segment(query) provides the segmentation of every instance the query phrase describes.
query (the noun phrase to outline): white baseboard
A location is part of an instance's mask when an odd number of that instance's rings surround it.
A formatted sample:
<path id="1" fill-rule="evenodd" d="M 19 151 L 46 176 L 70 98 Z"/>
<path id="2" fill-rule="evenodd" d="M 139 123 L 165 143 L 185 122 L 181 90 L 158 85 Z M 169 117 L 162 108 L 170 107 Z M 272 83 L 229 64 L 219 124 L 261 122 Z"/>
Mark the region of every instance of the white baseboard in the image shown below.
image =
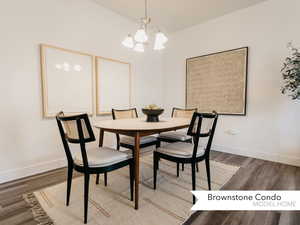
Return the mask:
<path id="1" fill-rule="evenodd" d="M 276 162 L 300 167 L 300 157 L 293 157 L 285 155 L 277 154 L 273 154 L 262 152 L 252 151 L 245 149 L 236 149 L 229 147 L 216 144 L 217 145 L 213 145 L 212 149 L 217 151 L 234 154 L 244 156 L 261 159 L 264 160 Z"/>
<path id="2" fill-rule="evenodd" d="M 63 167 L 67 165 L 65 158 L 60 158 L 62 159 L 52 160 L 52 161 L 35 164 L 27 167 L 21 168 L 5 171 L 0 173 L 0 184 L 3 183 L 14 180 L 41 173 L 51 170 Z M 246 149 L 236 149 L 229 147 L 216 144 L 217 145 L 213 145 L 212 149 L 217 151 L 229 153 L 244 156 L 266 160 L 271 161 L 292 165 L 300 167 L 300 157 L 293 157 L 284 155 L 274 154 L 265 153 L 265 152 L 250 151 Z"/>
<path id="3" fill-rule="evenodd" d="M 0 173 L 0 184 L 3 183 L 14 180 L 41 173 L 63 167 L 67 165 L 65 158 L 61 158 L 61 159 L 54 160 L 46 162 L 36 164 L 26 167 L 9 170 Z"/>

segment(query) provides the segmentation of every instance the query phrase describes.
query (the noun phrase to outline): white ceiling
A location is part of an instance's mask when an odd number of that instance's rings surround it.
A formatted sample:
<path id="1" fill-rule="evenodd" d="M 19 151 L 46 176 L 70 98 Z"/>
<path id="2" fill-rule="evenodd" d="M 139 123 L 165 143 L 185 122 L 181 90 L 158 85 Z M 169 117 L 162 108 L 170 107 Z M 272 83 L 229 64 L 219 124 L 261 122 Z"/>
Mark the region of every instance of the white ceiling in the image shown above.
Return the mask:
<path id="1" fill-rule="evenodd" d="M 266 0 L 148 0 L 148 15 L 152 18 L 152 23 L 164 31 L 171 32 L 177 31 L 203 22 L 246 7 L 265 1 Z M 144 0 L 93 0 L 101 5 L 116 12 L 121 15 L 137 21 L 144 16 Z"/>

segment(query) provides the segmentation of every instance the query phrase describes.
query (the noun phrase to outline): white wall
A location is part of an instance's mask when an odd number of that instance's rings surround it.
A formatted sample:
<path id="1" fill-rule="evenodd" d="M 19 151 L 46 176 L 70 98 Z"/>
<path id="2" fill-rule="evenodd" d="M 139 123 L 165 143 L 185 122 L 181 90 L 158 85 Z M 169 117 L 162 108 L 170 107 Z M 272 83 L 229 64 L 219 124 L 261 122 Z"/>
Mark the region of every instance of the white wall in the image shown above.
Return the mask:
<path id="1" fill-rule="evenodd" d="M 271 0 L 176 33 L 169 37 L 170 40 L 162 61 L 162 54 L 149 50 L 142 55 L 128 50 L 119 45 L 123 37 L 137 28 L 136 24 L 98 5 L 92 0 L 53 0 L 49 1 L 31 0 L 22 1 L 14 0 L 1 0 L 0 11 L 0 96 L 1 101 L 0 120 L 0 183 L 65 165 L 63 150 L 55 121 L 42 119 L 42 109 L 39 52 L 38 43 L 46 43 L 93 54 L 132 62 L 134 79 L 133 86 L 133 103 L 138 107 L 151 103 L 164 104 L 168 112 L 174 106 L 184 106 L 185 91 L 185 58 L 249 45 L 248 101 L 246 117 L 220 116 L 214 149 L 293 164 L 300 165 L 300 155 L 299 120 L 297 116 L 300 109 L 299 104 L 280 94 L 281 75 L 280 70 L 283 60 L 289 54 L 285 44 L 292 39 L 300 47 L 300 31 L 298 26 L 300 19 L 298 11 L 300 4 L 299 0 Z M 226 134 L 229 129 L 238 130 L 238 134 L 234 136 Z M 105 140 L 107 145 L 113 144 L 111 136 Z M 165 70 L 162 78 L 162 66 Z M 99 117 L 92 120 L 103 119 Z"/>
<path id="2" fill-rule="evenodd" d="M 0 95 L 1 103 L 0 118 L 1 122 L 0 127 L 0 183 L 64 165 L 65 161 L 61 142 L 55 120 L 42 118 L 41 80 L 40 76 L 39 43 L 45 43 L 102 56 L 109 57 L 131 62 L 133 71 L 133 105 L 139 107 L 151 103 L 162 104 L 161 55 L 155 54 L 150 50 L 143 54 L 134 52 L 123 48 L 120 43 L 127 34 L 136 30 L 138 25 L 98 5 L 92 0 L 28 0 L 24 1 L 14 0 L 1 0 L 0 7 Z M 108 138 L 106 144 L 112 144 Z M 102 119 L 98 117 L 94 120 Z"/>
<path id="3" fill-rule="evenodd" d="M 176 33 L 172 35 L 164 57 L 164 104 L 169 110 L 174 106 L 185 106 L 185 58 L 241 47 L 249 46 L 249 59 L 247 116 L 243 117 L 237 116 L 221 116 L 218 124 L 214 148 L 218 150 L 292 164 L 300 166 L 300 122 L 299 117 L 300 103 L 281 95 L 280 88 L 282 80 L 280 70 L 284 59 L 289 53 L 286 47 L 287 42 L 291 40 L 300 47 L 300 31 L 299 26 L 300 16 L 299 12 L 300 0 L 270 0 L 265 2 L 190 28 Z M 233 129 L 238 131 L 238 135 L 229 135 L 227 131 Z"/>

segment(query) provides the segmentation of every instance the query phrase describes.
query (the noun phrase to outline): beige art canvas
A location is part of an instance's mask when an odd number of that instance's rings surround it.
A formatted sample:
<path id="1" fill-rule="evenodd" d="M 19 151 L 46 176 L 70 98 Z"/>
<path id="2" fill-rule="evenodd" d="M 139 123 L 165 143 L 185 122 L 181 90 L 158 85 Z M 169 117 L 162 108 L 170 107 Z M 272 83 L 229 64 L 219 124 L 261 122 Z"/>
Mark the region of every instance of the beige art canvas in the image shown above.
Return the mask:
<path id="1" fill-rule="evenodd" d="M 40 44 L 41 62 L 41 74 L 42 82 L 43 104 L 43 113 L 44 117 L 54 117 L 58 112 L 63 111 L 66 113 L 84 113 L 93 114 L 93 90 L 94 56 L 89 54 L 45 44 Z"/>
<path id="2" fill-rule="evenodd" d="M 97 115 L 111 114 L 112 108 L 119 109 L 125 109 L 131 107 L 131 64 L 127 62 L 123 62 L 118 60 L 101 57 L 97 56 L 96 59 L 96 111 Z"/>
<path id="3" fill-rule="evenodd" d="M 198 108 L 198 112 L 211 112 L 214 110 L 220 114 L 229 115 L 246 115 L 246 94 L 248 47 L 237 49 L 201 56 L 186 59 L 186 108 Z"/>

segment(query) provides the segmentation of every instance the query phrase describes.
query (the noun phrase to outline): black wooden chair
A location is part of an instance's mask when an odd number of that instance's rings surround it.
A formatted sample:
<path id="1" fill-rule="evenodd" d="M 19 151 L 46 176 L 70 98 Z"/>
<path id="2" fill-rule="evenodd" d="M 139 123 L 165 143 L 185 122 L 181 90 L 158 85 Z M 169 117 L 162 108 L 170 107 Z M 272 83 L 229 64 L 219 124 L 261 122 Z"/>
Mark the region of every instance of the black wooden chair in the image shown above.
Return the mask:
<path id="1" fill-rule="evenodd" d="M 112 109 L 112 116 L 114 120 L 119 119 L 131 119 L 138 118 L 138 114 L 136 108 L 132 108 L 130 109 L 126 109 L 122 110 Z M 133 137 L 125 136 L 121 136 L 118 134 L 116 134 L 117 142 L 117 148 L 119 151 L 120 147 L 123 147 L 129 149 L 134 150 L 134 145 L 135 142 Z M 155 145 L 157 147 L 159 147 L 160 141 L 154 136 L 145 136 L 140 138 L 140 148 L 144 148 Z"/>
<path id="2" fill-rule="evenodd" d="M 129 165 L 130 169 L 130 180 L 131 202 L 133 199 L 134 165 L 133 158 L 127 154 L 107 147 L 86 148 L 86 143 L 95 141 L 95 137 L 87 114 L 74 115 L 70 116 L 65 116 L 61 111 L 56 117 L 57 122 L 64 148 L 68 163 L 67 193 L 66 201 L 66 205 L 69 205 L 72 181 L 73 169 L 84 174 L 84 223 L 87 223 L 88 207 L 89 179 L 91 174 L 96 174 L 105 173 L 105 175 L 109 172 Z M 71 151 L 68 143 L 79 144 L 81 151 L 76 154 Z M 108 179 L 106 175 L 104 179 Z"/>
<path id="3" fill-rule="evenodd" d="M 162 142 L 172 143 L 177 142 L 185 142 L 192 143 L 192 137 L 185 132 L 187 131 L 181 131 L 176 130 L 176 131 L 163 132 L 158 136 L 158 140 Z M 197 108 L 193 108 L 187 109 L 173 107 L 171 117 L 174 118 L 192 118 L 194 112 L 197 112 Z M 179 176 L 179 163 L 177 163 L 177 176 Z M 184 171 L 184 164 L 182 164 L 182 171 Z M 198 163 L 196 166 L 198 172 Z"/>
<path id="4" fill-rule="evenodd" d="M 156 189 L 156 184 L 157 170 L 159 162 L 159 159 L 163 159 L 174 162 L 178 163 L 191 164 L 192 174 L 192 190 L 195 190 L 196 186 L 196 164 L 201 161 L 205 160 L 206 166 L 208 186 L 208 189 L 211 190 L 210 168 L 209 163 L 209 159 L 210 151 L 218 118 L 218 114 L 216 112 L 210 113 L 200 113 L 194 112 L 190 125 L 188 129 L 187 134 L 194 138 L 194 144 L 182 142 L 169 144 L 163 147 L 158 148 L 153 154 L 154 189 Z M 193 195 L 193 203 L 195 203 L 195 198 Z"/>

